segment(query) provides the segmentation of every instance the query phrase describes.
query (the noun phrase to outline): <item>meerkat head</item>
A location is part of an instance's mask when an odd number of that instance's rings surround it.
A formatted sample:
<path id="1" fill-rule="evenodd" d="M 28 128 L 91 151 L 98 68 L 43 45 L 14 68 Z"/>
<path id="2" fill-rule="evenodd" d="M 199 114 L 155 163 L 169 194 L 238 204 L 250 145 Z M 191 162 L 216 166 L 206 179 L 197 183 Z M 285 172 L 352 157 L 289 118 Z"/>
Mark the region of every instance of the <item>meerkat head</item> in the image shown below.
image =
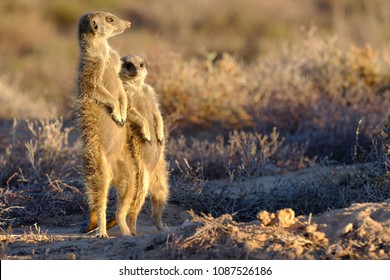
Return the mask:
<path id="1" fill-rule="evenodd" d="M 108 12 L 103 12 L 97 11 L 95 12 L 91 12 L 84 15 L 80 17 L 79 23 L 79 27 L 78 31 L 79 35 L 79 40 L 82 40 L 82 35 L 86 34 L 103 37 L 104 38 L 108 38 L 118 34 L 122 33 L 125 29 L 130 28 L 131 24 L 130 22 L 119 19 L 118 17 Z"/>
<path id="2" fill-rule="evenodd" d="M 121 58 L 122 64 L 120 73 L 120 77 L 124 83 L 131 83 L 139 85 L 143 85 L 145 78 L 147 74 L 147 66 L 145 61 L 142 57 L 135 55 L 129 55 Z"/>

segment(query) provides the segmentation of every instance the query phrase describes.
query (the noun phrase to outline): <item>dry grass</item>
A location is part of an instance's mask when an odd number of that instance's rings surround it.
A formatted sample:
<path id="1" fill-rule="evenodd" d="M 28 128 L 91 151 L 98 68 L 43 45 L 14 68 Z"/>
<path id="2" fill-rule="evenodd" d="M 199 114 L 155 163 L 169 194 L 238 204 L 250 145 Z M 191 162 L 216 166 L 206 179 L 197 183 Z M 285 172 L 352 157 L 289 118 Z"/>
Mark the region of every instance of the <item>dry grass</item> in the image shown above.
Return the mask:
<path id="1" fill-rule="evenodd" d="M 177 139 L 172 139 L 168 142 L 167 151 L 172 167 L 176 167 L 175 171 L 179 171 L 182 173 L 192 173 L 197 165 L 202 169 L 195 172 L 201 172 L 203 178 L 208 179 L 224 178 L 229 177 L 238 180 L 243 178 L 256 177 L 275 174 L 281 170 L 296 170 L 306 168 L 312 166 L 315 162 L 305 156 L 305 147 L 300 146 L 289 143 L 285 143 L 285 139 L 281 137 L 279 132 L 275 128 L 269 135 L 263 135 L 259 133 L 254 133 L 234 130 L 229 133 L 226 139 L 221 135 L 209 140 L 200 140 L 193 137 L 188 140 L 183 134 Z"/>
<path id="2" fill-rule="evenodd" d="M 13 141 L 7 148 L 5 154 L 1 156 L 0 161 L 1 172 L 0 176 L 3 188 L 1 190 L 1 198 L 5 208 L 19 206 L 8 213 L 1 212 L 4 219 L 18 217 L 17 223 L 30 223 L 41 221 L 49 216 L 54 216 L 68 214 L 76 211 L 81 211 L 84 204 L 81 190 L 81 183 L 78 164 L 79 158 L 78 154 L 79 146 L 78 142 L 71 145 L 68 141 L 70 129 L 64 128 L 62 119 L 52 121 L 46 120 L 38 121 L 14 122 Z"/>
<path id="3" fill-rule="evenodd" d="M 48 235 L 48 231 L 42 231 L 40 227 L 36 222 L 33 226 L 29 226 L 28 233 L 25 229 L 22 235 L 18 235 L 12 234 L 12 227 L 10 226 L 7 231 L 4 235 L 0 235 L 0 239 L 2 247 L 2 250 L 0 255 L 0 259 L 12 259 L 12 255 L 7 254 L 7 249 L 10 244 L 21 242 L 26 244 L 30 243 L 34 244 L 39 243 L 47 243 L 53 241 L 52 237 Z M 32 253 L 34 254 L 34 249 Z M 46 253 L 49 251 L 47 249 Z"/>
<path id="4" fill-rule="evenodd" d="M 4 77 L 0 77 L 0 102 L 4 105 L 0 113 L 0 119 L 11 119 L 14 117 L 21 119 L 32 117 L 43 119 L 59 115 L 58 114 L 58 108 L 52 104 L 42 98 L 32 98 L 28 92 L 24 92 L 17 86 L 16 82 L 12 83 L 8 79 Z"/>

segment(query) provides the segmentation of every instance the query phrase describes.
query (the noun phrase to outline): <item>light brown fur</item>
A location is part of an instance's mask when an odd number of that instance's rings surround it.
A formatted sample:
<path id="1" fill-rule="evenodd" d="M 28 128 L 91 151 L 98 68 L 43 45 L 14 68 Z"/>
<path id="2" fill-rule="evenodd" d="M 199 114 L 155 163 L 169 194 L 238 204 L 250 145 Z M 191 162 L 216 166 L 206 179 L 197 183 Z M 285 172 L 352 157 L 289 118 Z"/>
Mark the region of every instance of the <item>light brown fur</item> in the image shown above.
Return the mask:
<path id="1" fill-rule="evenodd" d="M 78 34 L 80 50 L 80 57 L 78 73 L 78 122 L 83 144 L 82 153 L 85 190 L 90 210 L 89 224 L 81 232 L 87 232 L 99 226 L 98 236 L 104 238 L 108 237 L 106 229 L 106 212 L 108 191 L 111 183 L 116 187 L 119 200 L 125 200 L 131 195 L 135 188 L 129 187 L 135 181 L 135 169 L 131 162 L 131 157 L 128 151 L 126 129 L 122 127 L 126 121 L 127 109 L 127 98 L 118 75 L 121 65 L 118 54 L 108 45 L 107 38 L 123 32 L 126 28 L 130 28 L 130 22 L 124 21 L 109 13 L 103 12 L 92 12 L 80 17 Z M 117 220 L 123 234 L 131 234 L 127 226 L 123 212 L 127 212 L 127 201 L 119 201 L 117 215 Z"/>
<path id="2" fill-rule="evenodd" d="M 164 145 L 164 131 L 163 122 L 156 94 L 152 87 L 144 82 L 147 72 L 146 63 L 140 56 L 130 55 L 122 58 L 122 66 L 120 74 L 128 99 L 128 113 L 129 117 L 126 122 L 130 152 L 132 156 L 132 160 L 136 167 L 136 174 L 135 191 L 133 192 L 132 203 L 129 209 L 129 213 L 128 220 L 131 233 L 136 235 L 136 223 L 137 217 L 144 203 L 146 195 L 150 194 L 152 209 L 152 219 L 159 230 L 163 230 L 163 225 L 161 219 L 162 213 L 167 201 L 169 193 L 167 165 L 165 160 Z M 151 130 L 149 143 L 146 144 L 143 129 L 145 122 Z M 138 118 L 133 115 L 140 113 Z"/>

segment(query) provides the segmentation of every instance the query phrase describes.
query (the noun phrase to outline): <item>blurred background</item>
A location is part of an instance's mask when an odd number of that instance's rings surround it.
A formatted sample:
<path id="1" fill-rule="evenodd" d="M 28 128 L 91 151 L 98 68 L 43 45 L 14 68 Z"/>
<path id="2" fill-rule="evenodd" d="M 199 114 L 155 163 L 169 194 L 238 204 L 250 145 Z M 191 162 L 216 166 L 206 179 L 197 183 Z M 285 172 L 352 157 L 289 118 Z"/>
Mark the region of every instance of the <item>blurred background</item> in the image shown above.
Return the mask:
<path id="1" fill-rule="evenodd" d="M 181 1 L 167 0 L 154 1 L 150 0 L 89 0 L 85 1 L 71 0 L 2 0 L 0 4 L 0 86 L 1 94 L 0 99 L 5 107 L 0 113 L 2 118 L 25 117 L 41 117 L 61 115 L 69 116 L 69 105 L 74 93 L 78 49 L 76 36 L 78 19 L 83 13 L 93 10 L 106 10 L 132 22 L 131 29 L 111 40 L 113 46 L 119 50 L 121 54 L 136 53 L 147 57 L 166 56 L 170 53 L 178 53 L 186 57 L 201 56 L 213 52 L 221 53 L 226 52 L 245 62 L 250 62 L 255 58 L 262 56 L 281 48 L 285 44 L 290 45 L 301 41 L 308 31 L 315 26 L 317 35 L 324 37 L 334 37 L 340 48 L 348 49 L 352 44 L 362 48 L 369 43 L 377 52 L 389 47 L 390 35 L 390 2 L 385 0 L 297 0 L 293 1 L 277 0 L 260 1 L 254 0 L 241 1 L 237 0 L 185 0 Z M 38 109 L 24 107 L 25 102 L 37 103 Z M 50 103 L 49 110 L 40 110 L 39 107 L 46 102 Z M 158 61 L 150 61 L 151 71 Z"/>

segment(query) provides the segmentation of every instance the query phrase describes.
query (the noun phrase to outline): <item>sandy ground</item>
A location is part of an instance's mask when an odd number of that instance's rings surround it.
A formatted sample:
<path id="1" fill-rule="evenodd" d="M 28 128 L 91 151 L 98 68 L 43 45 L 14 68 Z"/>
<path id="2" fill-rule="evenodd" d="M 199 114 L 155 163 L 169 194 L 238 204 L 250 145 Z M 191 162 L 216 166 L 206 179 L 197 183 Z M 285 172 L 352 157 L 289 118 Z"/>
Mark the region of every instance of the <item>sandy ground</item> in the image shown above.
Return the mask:
<path id="1" fill-rule="evenodd" d="M 167 232 L 158 232 L 152 224 L 149 205 L 146 204 L 138 220 L 138 237 L 121 237 L 117 227 L 109 230 L 110 239 L 97 239 L 94 233 L 84 235 L 79 233 L 79 227 L 85 217 L 80 215 L 61 218 L 63 226 L 50 226 L 59 222 L 49 218 L 46 224 L 24 227 L 13 228 L 0 236 L 2 243 L 2 259 L 390 259 L 390 199 L 382 203 L 371 203 L 355 204 L 348 208 L 330 211 L 313 217 L 303 216 L 295 217 L 292 210 L 287 209 L 272 213 L 264 212 L 258 215 L 258 219 L 248 223 L 236 223 L 229 214 L 215 218 L 208 216 L 198 216 L 180 207 L 169 205 L 163 216 Z"/>

